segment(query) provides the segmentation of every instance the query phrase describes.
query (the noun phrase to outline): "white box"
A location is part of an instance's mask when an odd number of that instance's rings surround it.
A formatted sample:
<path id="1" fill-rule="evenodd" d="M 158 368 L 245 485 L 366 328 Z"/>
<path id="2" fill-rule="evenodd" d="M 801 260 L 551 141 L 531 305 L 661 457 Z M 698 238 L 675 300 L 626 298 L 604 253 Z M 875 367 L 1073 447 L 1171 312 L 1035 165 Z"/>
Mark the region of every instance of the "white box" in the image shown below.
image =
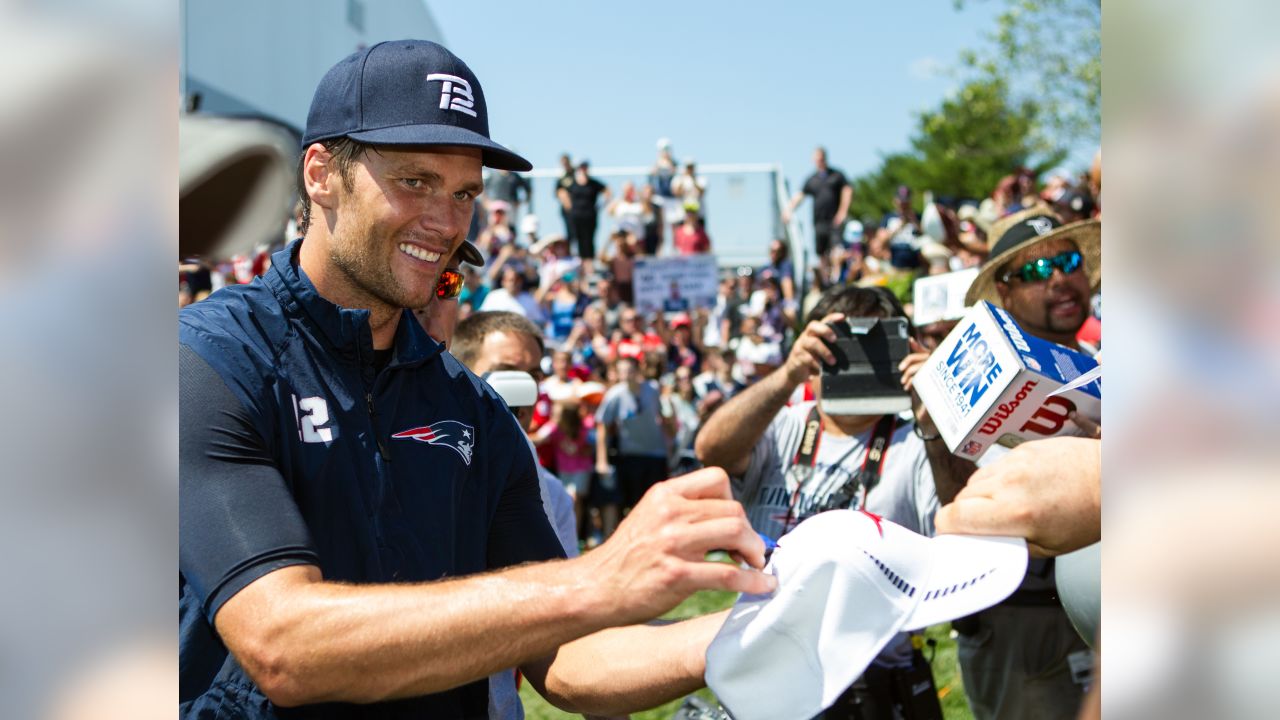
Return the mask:
<path id="1" fill-rule="evenodd" d="M 1025 333 L 1005 310 L 985 301 L 974 306 L 929 357 L 913 384 L 949 449 L 958 456 L 976 461 L 993 443 L 1012 447 L 1026 440 L 1081 433 L 1067 418 L 1072 410 L 1098 422 L 1101 412 L 1101 378 L 1051 397 L 1054 391 L 1097 366 L 1094 358 Z"/>

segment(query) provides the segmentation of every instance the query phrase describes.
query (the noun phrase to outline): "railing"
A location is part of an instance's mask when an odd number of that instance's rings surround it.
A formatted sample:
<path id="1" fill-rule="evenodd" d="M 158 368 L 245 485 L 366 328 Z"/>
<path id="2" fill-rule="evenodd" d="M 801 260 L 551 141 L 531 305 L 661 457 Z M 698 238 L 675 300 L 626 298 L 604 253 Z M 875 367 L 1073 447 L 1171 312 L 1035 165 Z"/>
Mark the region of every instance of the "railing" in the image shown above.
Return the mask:
<path id="1" fill-rule="evenodd" d="M 781 221 L 781 211 L 789 197 L 780 166 L 768 163 L 698 164 L 696 173 L 707 180 L 706 209 L 706 224 L 718 265 L 724 269 L 745 265 L 757 267 L 767 262 L 768 243 L 775 238 L 784 238 L 791 246 L 797 286 L 804 284 L 808 259 L 805 229 L 797 218 L 784 225 Z M 560 168 L 537 168 L 523 175 L 531 182 L 531 210 L 539 216 L 542 234 L 563 231 L 559 205 L 554 200 L 554 183 L 561 175 Z M 647 166 L 592 166 L 589 173 L 609 186 L 616 198 L 624 182 L 630 181 L 639 186 L 646 183 L 651 168 Z M 613 225 L 602 209 L 596 243 L 598 249 L 602 247 Z M 665 251 L 670 252 L 670 231 L 668 227 Z"/>

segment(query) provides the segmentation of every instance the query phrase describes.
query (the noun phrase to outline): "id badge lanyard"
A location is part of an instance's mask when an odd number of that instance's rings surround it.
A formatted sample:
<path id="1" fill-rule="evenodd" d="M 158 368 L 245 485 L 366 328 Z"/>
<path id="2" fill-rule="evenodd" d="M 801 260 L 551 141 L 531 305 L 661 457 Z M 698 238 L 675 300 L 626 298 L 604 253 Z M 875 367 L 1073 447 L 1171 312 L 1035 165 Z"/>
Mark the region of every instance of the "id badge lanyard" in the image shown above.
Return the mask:
<path id="1" fill-rule="evenodd" d="M 867 497 L 871 488 L 878 483 L 887 455 L 888 446 L 896 425 L 896 416 L 886 415 L 878 420 L 867 445 L 861 466 L 840 489 L 834 492 L 815 511 L 819 512 L 848 507 L 861 489 L 860 509 L 865 509 Z M 802 490 L 813 476 L 822 432 L 822 422 L 816 404 L 809 413 L 798 449 L 787 474 L 795 484 L 789 503 L 782 534 L 790 531 L 797 520 L 795 512 Z M 855 449 L 851 449 L 830 468 L 840 468 Z"/>

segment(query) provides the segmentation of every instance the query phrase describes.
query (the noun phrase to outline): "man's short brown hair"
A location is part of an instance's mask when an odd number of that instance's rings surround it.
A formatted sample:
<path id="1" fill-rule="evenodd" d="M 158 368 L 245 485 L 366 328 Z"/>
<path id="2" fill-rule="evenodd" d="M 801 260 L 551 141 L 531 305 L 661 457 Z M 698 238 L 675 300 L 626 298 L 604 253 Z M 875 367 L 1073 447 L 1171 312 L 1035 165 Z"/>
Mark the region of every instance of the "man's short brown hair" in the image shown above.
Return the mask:
<path id="1" fill-rule="evenodd" d="M 350 192 L 353 188 L 351 169 L 355 161 L 374 147 L 345 136 L 321 141 L 321 143 L 331 155 L 331 163 L 337 170 L 346 190 Z M 296 180 L 296 187 L 301 208 L 301 218 L 298 229 L 299 235 L 305 235 L 311 220 L 311 200 L 306 191 L 304 176 L 304 167 L 306 152 L 305 147 L 298 161 Z"/>
<path id="2" fill-rule="evenodd" d="M 490 333 L 501 332 L 526 335 L 536 341 L 540 356 L 545 350 L 543 336 L 537 325 L 524 316 L 514 312 L 504 311 L 486 311 L 471 314 L 458 323 L 453 336 L 450 352 L 468 368 L 474 367 L 479 357 L 484 340 Z"/>
<path id="3" fill-rule="evenodd" d="M 832 288 L 825 292 L 809 313 L 805 322 L 819 321 L 828 314 L 836 312 L 842 313 L 848 318 L 859 317 L 906 318 L 910 334 L 914 335 L 915 331 L 914 327 L 897 297 L 888 289 L 880 286 L 866 287 L 844 285 Z"/>

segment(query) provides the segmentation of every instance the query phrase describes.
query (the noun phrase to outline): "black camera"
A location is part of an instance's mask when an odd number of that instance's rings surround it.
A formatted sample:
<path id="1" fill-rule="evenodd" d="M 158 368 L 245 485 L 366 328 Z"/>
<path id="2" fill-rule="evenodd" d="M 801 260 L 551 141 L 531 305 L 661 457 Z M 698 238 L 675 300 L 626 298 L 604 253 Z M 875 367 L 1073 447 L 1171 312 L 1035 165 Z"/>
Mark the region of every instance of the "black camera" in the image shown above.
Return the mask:
<path id="1" fill-rule="evenodd" d="M 830 324 L 837 334 L 836 343 L 827 343 L 835 356 L 835 364 L 824 364 L 821 380 L 821 409 L 829 415 L 877 415 L 896 414 L 911 409 L 911 395 L 901 387 L 901 373 L 897 367 L 909 353 L 908 324 L 906 318 L 852 318 Z"/>

